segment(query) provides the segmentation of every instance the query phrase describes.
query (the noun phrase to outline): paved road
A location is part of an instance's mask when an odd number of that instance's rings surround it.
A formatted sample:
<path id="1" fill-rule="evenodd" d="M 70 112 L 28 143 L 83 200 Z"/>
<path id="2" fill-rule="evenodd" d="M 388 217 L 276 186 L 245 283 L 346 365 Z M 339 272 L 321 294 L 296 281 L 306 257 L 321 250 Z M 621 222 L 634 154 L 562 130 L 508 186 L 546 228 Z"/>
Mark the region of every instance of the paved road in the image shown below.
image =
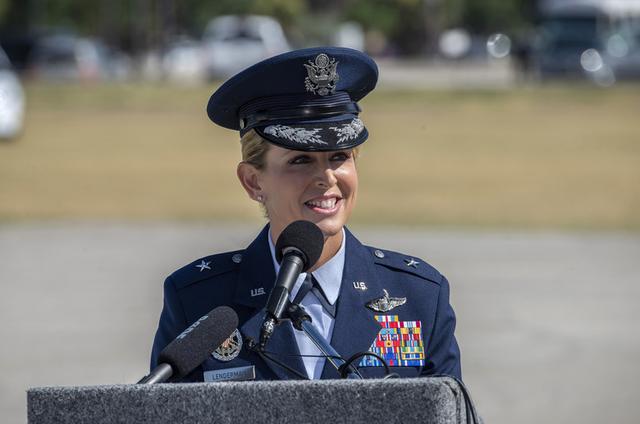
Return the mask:
<path id="1" fill-rule="evenodd" d="M 362 241 L 426 258 L 448 276 L 452 284 L 452 301 L 458 313 L 458 336 L 463 352 L 463 374 L 487 423 L 599 423 L 603 422 L 636 423 L 640 421 L 636 384 L 640 379 L 640 339 L 638 335 L 640 294 L 640 236 L 609 233 L 587 234 L 456 232 L 363 229 L 356 231 Z M 25 422 L 25 388 L 43 385 L 79 385 L 133 382 L 146 371 L 149 348 L 161 305 L 161 281 L 173 269 L 202 255 L 246 245 L 259 228 L 174 224 L 97 224 L 60 223 L 0 226 L 0 280 L 4 292 L 0 299 L 0 412 L 3 423 Z"/>

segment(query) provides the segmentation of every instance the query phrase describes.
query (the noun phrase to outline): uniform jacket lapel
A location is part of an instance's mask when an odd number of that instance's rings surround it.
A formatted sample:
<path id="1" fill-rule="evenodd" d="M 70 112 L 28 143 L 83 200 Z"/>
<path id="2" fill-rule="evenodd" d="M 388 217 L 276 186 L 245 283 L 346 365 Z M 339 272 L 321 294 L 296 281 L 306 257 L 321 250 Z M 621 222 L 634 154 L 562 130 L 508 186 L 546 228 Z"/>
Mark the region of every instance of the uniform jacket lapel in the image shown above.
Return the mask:
<path id="1" fill-rule="evenodd" d="M 268 236 L 269 226 L 267 225 L 258 236 L 244 252 L 235 295 L 235 302 L 250 307 L 252 311 L 247 319 L 239 328 L 245 339 L 250 338 L 257 342 L 260 334 L 260 329 L 264 319 L 264 307 L 275 282 L 276 277 L 268 242 Z M 290 322 L 285 321 L 276 328 L 272 337 L 267 344 L 266 351 L 270 352 L 276 359 L 306 376 L 305 371 Z M 266 365 L 281 379 L 289 379 L 294 378 L 291 373 L 270 361 L 266 361 Z"/>
<path id="2" fill-rule="evenodd" d="M 346 360 L 355 353 L 368 351 L 381 328 L 379 323 L 374 318 L 374 312 L 368 309 L 365 305 L 369 301 L 383 296 L 383 282 L 379 281 L 374 271 L 375 267 L 371 252 L 365 247 L 345 228 L 346 241 L 345 252 L 345 263 L 339 296 L 337 302 L 336 316 L 331 343 L 335 350 Z M 322 378 L 338 378 L 338 374 L 334 367 L 327 361 L 323 369 Z M 359 290 L 354 287 L 354 282 L 364 282 L 368 290 Z M 356 365 L 361 360 L 357 359 Z"/>

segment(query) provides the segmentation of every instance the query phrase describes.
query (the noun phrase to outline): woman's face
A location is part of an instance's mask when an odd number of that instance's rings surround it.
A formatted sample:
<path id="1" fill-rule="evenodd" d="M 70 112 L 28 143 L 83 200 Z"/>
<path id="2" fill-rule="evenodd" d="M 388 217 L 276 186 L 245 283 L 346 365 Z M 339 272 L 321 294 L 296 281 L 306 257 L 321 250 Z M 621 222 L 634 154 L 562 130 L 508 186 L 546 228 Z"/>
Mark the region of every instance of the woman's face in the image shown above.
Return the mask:
<path id="1" fill-rule="evenodd" d="M 270 221 L 273 233 L 276 238 L 287 225 L 296 220 L 307 220 L 317 224 L 327 238 L 339 233 L 350 216 L 356 200 L 358 181 L 355 160 L 351 149 L 342 151 L 324 152 L 309 152 L 288 150 L 272 144 L 266 154 L 265 167 L 257 174 L 258 181 Z"/>

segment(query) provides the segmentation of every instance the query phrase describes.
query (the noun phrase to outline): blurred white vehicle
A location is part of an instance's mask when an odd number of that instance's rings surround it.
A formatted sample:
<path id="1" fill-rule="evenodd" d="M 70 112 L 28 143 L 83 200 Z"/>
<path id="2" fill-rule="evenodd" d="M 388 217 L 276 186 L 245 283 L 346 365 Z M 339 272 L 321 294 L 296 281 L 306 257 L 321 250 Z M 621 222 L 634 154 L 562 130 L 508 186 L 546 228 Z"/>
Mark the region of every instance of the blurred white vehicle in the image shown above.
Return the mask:
<path id="1" fill-rule="evenodd" d="M 346 22 L 339 25 L 333 37 L 335 46 L 349 48 L 361 51 L 364 51 L 365 47 L 365 36 L 364 31 L 361 25 L 355 22 Z"/>
<path id="2" fill-rule="evenodd" d="M 271 17 L 254 15 L 242 16 L 229 15 L 215 18 L 208 23 L 203 36 L 203 43 L 205 51 L 206 69 L 208 78 L 223 78 L 228 77 L 253 64 L 264 59 L 290 50 L 289 44 L 279 23 Z"/>
<path id="3" fill-rule="evenodd" d="M 180 83 L 196 83 L 204 79 L 205 73 L 205 64 L 203 56 L 201 43 L 187 38 L 181 38 L 175 40 L 169 44 L 162 59 L 162 65 L 163 75 L 170 81 Z"/>
<path id="4" fill-rule="evenodd" d="M 8 139 L 13 138 L 20 134 L 22 129 L 25 105 L 25 98 L 23 89 L 19 79 L 13 71 L 10 63 L 3 50 L 0 48 L 0 139 Z"/>

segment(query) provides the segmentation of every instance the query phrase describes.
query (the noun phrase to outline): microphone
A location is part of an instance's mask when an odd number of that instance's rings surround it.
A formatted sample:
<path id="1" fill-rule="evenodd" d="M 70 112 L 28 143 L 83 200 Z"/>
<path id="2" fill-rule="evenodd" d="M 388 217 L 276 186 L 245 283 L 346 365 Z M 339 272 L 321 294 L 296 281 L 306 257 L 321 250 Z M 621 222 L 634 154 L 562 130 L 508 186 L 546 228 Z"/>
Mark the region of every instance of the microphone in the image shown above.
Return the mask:
<path id="1" fill-rule="evenodd" d="M 175 381 L 184 377 L 206 360 L 211 353 L 219 347 L 234 331 L 238 325 L 238 316 L 232 308 L 225 306 L 221 306 L 214 309 L 196 321 L 179 335 L 159 353 L 158 364 L 151 373 L 141 379 L 137 384 L 150 384 L 161 383 L 171 379 Z"/>
<path id="2" fill-rule="evenodd" d="M 321 230 L 310 221 L 298 220 L 288 225 L 279 236 L 275 248 L 276 258 L 280 264 L 280 268 L 275 285 L 269 296 L 266 307 L 266 316 L 261 329 L 260 340 L 260 348 L 263 349 L 283 315 L 289 303 L 289 294 L 301 272 L 305 272 L 317 262 L 322 252 L 324 241 L 324 237 Z"/>

